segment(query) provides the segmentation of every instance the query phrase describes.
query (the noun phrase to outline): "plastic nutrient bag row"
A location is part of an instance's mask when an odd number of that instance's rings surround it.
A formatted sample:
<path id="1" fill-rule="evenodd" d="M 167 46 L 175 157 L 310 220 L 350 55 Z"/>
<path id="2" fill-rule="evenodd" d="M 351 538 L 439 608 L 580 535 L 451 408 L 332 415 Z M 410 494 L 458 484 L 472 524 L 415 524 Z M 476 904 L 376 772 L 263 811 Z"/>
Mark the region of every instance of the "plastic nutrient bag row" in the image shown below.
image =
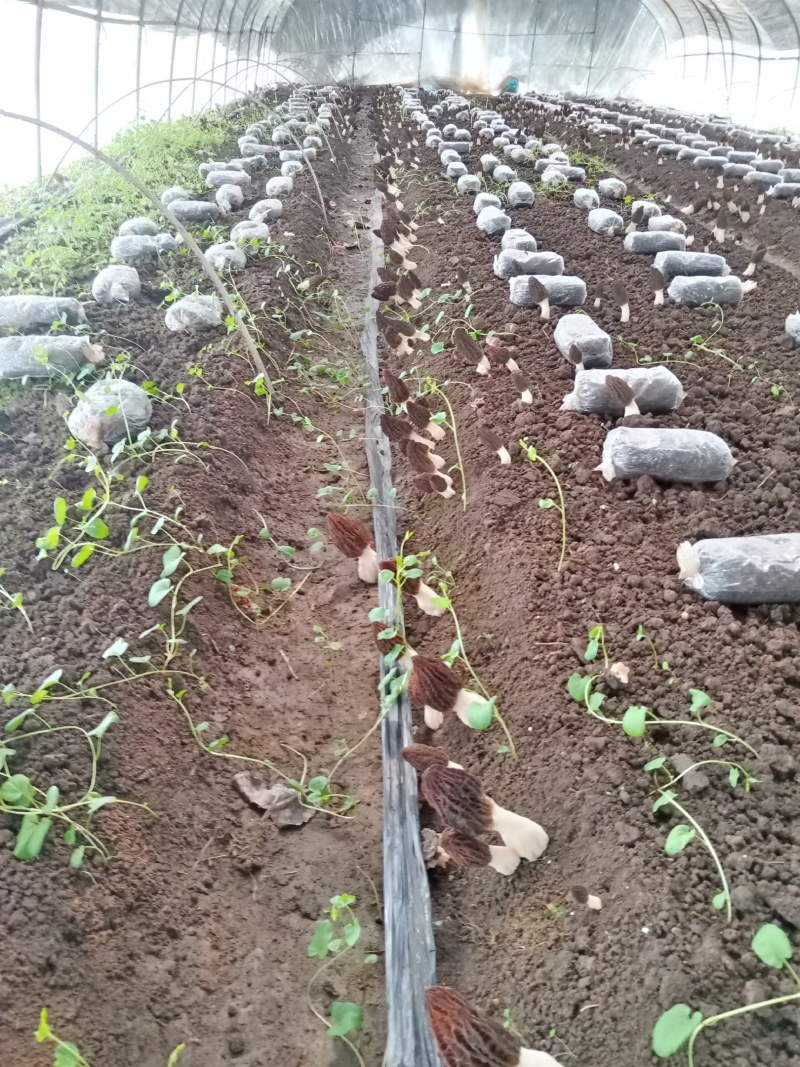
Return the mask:
<path id="1" fill-rule="evenodd" d="M 564 259 L 556 253 L 548 251 L 540 252 L 530 252 L 513 248 L 508 248 L 502 250 L 494 259 L 494 274 L 501 278 L 510 278 L 518 275 L 533 274 L 561 275 L 564 271 Z"/>
<path id="2" fill-rule="evenodd" d="M 170 203 L 169 207 L 175 218 L 184 223 L 212 223 L 218 221 L 222 215 L 222 210 L 218 204 L 209 201 L 175 200 Z M 235 172 L 224 172 L 230 174 Z"/>
<path id="3" fill-rule="evenodd" d="M 490 235 L 495 235 L 500 234 L 509 229 L 511 225 L 511 221 L 510 217 L 497 207 L 488 206 L 482 209 L 477 219 L 476 224 L 479 230 Z"/>
<path id="4" fill-rule="evenodd" d="M 533 189 L 527 183 L 520 181 L 515 181 L 510 185 L 507 193 L 508 201 L 511 207 L 533 206 L 535 197 Z"/>
<path id="5" fill-rule="evenodd" d="M 653 265 L 663 276 L 668 283 L 678 275 L 689 276 L 721 277 L 730 274 L 730 268 L 723 256 L 712 253 L 685 251 L 665 251 L 657 254 Z"/>
<path id="6" fill-rule="evenodd" d="M 247 262 L 245 254 L 234 241 L 211 245 L 205 252 L 204 256 L 217 271 L 225 270 L 238 271 L 246 268 Z"/>
<path id="7" fill-rule="evenodd" d="M 565 397 L 560 410 L 576 411 L 586 414 L 620 417 L 624 412 L 624 407 L 619 399 L 606 385 L 606 378 L 611 375 L 622 380 L 632 389 L 636 403 L 641 413 L 666 413 L 679 408 L 685 395 L 681 382 L 666 366 L 656 366 L 627 369 L 592 369 L 580 371 L 576 374 L 572 392 Z"/>
<path id="8" fill-rule="evenodd" d="M 147 393 L 136 384 L 122 379 L 110 378 L 92 384 L 81 397 L 68 417 L 67 422 L 71 434 L 92 448 L 98 449 L 125 439 L 132 440 L 148 426 L 152 415 L 152 402 Z"/>
<path id="9" fill-rule="evenodd" d="M 608 236 L 622 233 L 625 225 L 621 216 L 609 209 L 601 208 L 590 209 L 587 219 L 587 224 L 592 231 L 599 234 Z"/>
<path id="10" fill-rule="evenodd" d="M 150 236 L 138 236 L 116 237 L 112 239 L 110 250 L 113 258 L 123 263 L 133 264 L 137 263 L 152 264 L 158 262 L 159 256 L 178 252 L 177 240 L 169 234 L 159 234 L 154 237 Z"/>
<path id="11" fill-rule="evenodd" d="M 141 283 L 138 273 L 134 267 L 122 265 L 109 265 L 101 270 L 96 276 L 92 284 L 92 296 L 97 303 L 108 305 L 116 303 L 127 303 L 141 294 Z"/>
<path id="12" fill-rule="evenodd" d="M 501 242 L 501 249 L 514 249 L 529 252 L 537 252 L 537 244 L 535 238 L 526 230 L 519 228 L 511 228 L 504 233 Z"/>
<path id="13" fill-rule="evenodd" d="M 585 369 L 610 367 L 613 359 L 613 346 L 611 337 L 600 328 L 588 315 L 575 313 L 562 316 L 556 325 L 553 336 L 557 347 L 564 358 L 576 344 L 581 352 L 583 365 Z"/>
<path id="14" fill-rule="evenodd" d="M 445 175 L 452 180 L 456 180 L 464 176 L 468 176 L 467 168 L 465 164 L 459 161 L 454 161 L 447 164 Z"/>
<path id="15" fill-rule="evenodd" d="M 663 214 L 648 218 L 648 230 L 651 232 L 659 232 L 670 231 L 681 234 L 686 234 L 686 225 L 682 220 L 670 215 Z"/>
<path id="16" fill-rule="evenodd" d="M 86 338 L 44 335 L 0 337 L 0 379 L 15 379 L 27 377 L 44 378 L 76 373 L 86 363 L 98 364 L 103 362 L 104 354 L 101 346 L 91 344 Z"/>
<path id="17" fill-rule="evenodd" d="M 637 428 L 621 426 L 611 430 L 604 441 L 602 461 L 598 468 L 606 480 L 633 479 L 646 475 L 668 482 L 717 482 L 726 480 L 735 462 L 725 441 L 709 431 L 686 429 L 656 428 Z"/>
<path id="18" fill-rule="evenodd" d="M 531 294 L 528 281 L 528 277 L 536 277 L 547 291 L 549 303 L 554 306 L 563 307 L 572 307 L 581 305 L 585 302 L 587 293 L 585 284 L 581 278 L 574 276 L 523 275 L 509 278 L 510 296 L 510 301 L 517 306 L 526 307 L 532 307 L 537 306 Z"/>
<path id="19" fill-rule="evenodd" d="M 516 171 L 504 164 L 500 164 L 492 173 L 493 180 L 497 182 L 503 182 L 514 183 L 517 179 L 517 175 Z"/>
<path id="20" fill-rule="evenodd" d="M 736 306 L 741 302 L 743 295 L 743 285 L 739 278 L 731 275 L 726 277 L 678 276 L 673 279 L 667 290 L 669 297 L 680 306 L 696 307 L 708 303 L 714 303 L 724 306 Z"/>
<path id="21" fill-rule="evenodd" d="M 481 192 L 475 198 L 473 205 L 473 210 L 476 216 L 480 214 L 482 210 L 488 207 L 501 208 L 501 201 L 499 197 L 494 194 L 486 192 Z"/>
<path id="22" fill-rule="evenodd" d="M 219 299 L 215 296 L 190 295 L 182 298 L 170 305 L 165 316 L 165 321 L 167 328 L 175 332 L 210 329 L 221 324 L 222 320 L 222 307 Z"/>
<path id="23" fill-rule="evenodd" d="M 120 226 L 118 232 L 119 236 L 142 235 L 147 235 L 154 236 L 160 232 L 160 227 L 151 219 L 144 217 L 137 217 L 124 221 Z"/>
<path id="24" fill-rule="evenodd" d="M 243 220 L 235 225 L 231 231 L 231 240 L 240 243 L 254 239 L 263 240 L 269 239 L 270 234 L 268 226 L 265 223 L 252 220 Z"/>
<path id="25" fill-rule="evenodd" d="M 11 329 L 21 332 L 37 327 L 49 327 L 55 322 L 63 321 L 73 325 L 86 322 L 86 317 L 81 303 L 73 298 L 32 295 L 12 295 L 0 297 L 0 329 Z"/>
<path id="26" fill-rule="evenodd" d="M 625 196 L 627 192 L 627 188 L 624 182 L 619 179 L 613 178 L 600 180 L 598 183 L 598 191 L 601 196 L 612 199 L 622 200 Z"/>
<path id="27" fill-rule="evenodd" d="M 662 214 L 661 209 L 657 204 L 652 201 L 646 200 L 634 200 L 631 205 L 631 215 L 640 208 L 642 215 L 642 221 L 648 221 L 652 218 L 658 217 Z"/>
<path id="28" fill-rule="evenodd" d="M 667 230 L 668 231 L 638 231 L 627 234 L 624 240 L 624 250 L 631 253 L 653 255 L 667 251 L 681 251 L 685 249 L 686 239 L 683 234 Z"/>
<path id="29" fill-rule="evenodd" d="M 594 189 L 580 188 L 573 193 L 573 203 L 578 207 L 587 210 L 595 209 L 599 207 L 599 198 L 597 193 Z"/>
<path id="30" fill-rule="evenodd" d="M 277 177 L 271 178 L 267 181 L 265 191 L 268 198 L 287 196 L 291 194 L 293 190 L 293 178 L 284 176 Z"/>
<path id="31" fill-rule="evenodd" d="M 727 603 L 752 604 L 800 602 L 800 532 L 769 535 L 706 539 L 695 543 L 683 542 L 677 549 L 679 576 L 692 589 L 705 598 Z"/>

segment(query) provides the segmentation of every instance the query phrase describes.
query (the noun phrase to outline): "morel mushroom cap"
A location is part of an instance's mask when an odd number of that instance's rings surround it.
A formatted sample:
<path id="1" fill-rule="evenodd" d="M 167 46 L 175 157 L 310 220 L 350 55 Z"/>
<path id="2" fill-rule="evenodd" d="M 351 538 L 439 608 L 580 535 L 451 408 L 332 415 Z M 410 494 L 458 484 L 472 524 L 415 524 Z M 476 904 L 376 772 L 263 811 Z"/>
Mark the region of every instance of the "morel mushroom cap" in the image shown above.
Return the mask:
<path id="1" fill-rule="evenodd" d="M 337 549 L 348 558 L 358 558 L 367 547 L 374 547 L 370 533 L 363 524 L 355 520 L 330 512 L 327 516 L 327 523 L 330 537 Z"/>
<path id="2" fill-rule="evenodd" d="M 484 426 L 479 426 L 478 431 L 478 435 L 483 444 L 489 449 L 497 454 L 502 465 L 510 465 L 511 461 L 511 457 L 507 448 L 498 434 L 489 428 Z"/>
<path id="3" fill-rule="evenodd" d="M 382 378 L 384 383 L 387 387 L 390 398 L 395 404 L 402 405 L 406 403 L 410 398 L 410 393 L 404 381 L 389 367 L 383 367 L 382 372 Z"/>
<path id="4" fill-rule="evenodd" d="M 625 380 L 614 375 L 610 374 L 605 377 L 604 383 L 609 393 L 618 401 L 624 412 L 624 416 L 639 414 L 639 409 L 635 399 L 634 393 L 631 387 Z"/>

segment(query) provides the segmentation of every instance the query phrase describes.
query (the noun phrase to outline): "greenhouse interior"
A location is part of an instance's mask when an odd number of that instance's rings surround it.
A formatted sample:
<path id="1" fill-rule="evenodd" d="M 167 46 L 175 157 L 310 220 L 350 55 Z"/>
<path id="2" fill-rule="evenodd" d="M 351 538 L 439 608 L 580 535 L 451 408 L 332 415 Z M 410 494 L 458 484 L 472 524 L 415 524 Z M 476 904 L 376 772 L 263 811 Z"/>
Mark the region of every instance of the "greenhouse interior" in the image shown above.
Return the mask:
<path id="1" fill-rule="evenodd" d="M 0 0 L 6 55 L 0 73 L 0 628 L 0 919 L 7 956 L 0 984 L 3 1067 L 761 1067 L 798 1067 L 800 1056 L 800 0 L 319 1 L 315 0 Z"/>

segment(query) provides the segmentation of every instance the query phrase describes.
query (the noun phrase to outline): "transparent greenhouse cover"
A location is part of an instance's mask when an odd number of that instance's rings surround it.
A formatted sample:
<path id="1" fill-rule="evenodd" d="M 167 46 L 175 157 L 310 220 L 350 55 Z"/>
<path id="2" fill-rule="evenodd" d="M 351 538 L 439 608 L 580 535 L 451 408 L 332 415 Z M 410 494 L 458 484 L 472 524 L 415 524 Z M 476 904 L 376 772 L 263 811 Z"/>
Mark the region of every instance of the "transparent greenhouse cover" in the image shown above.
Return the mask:
<path id="1" fill-rule="evenodd" d="M 496 92 L 515 81 L 517 90 L 625 97 L 770 130 L 800 131 L 800 0 L 468 0 L 148 0 L 100 0 L 84 5 L 62 0 L 0 0 L 0 21 L 6 46 L 0 70 L 0 108 L 35 115 L 100 144 L 137 118 L 173 117 L 232 99 L 255 87 L 292 81 L 380 83 L 389 81 Z M 59 161 L 66 144 L 55 136 L 0 118 L 0 186 L 36 178 L 39 140 L 44 173 Z"/>

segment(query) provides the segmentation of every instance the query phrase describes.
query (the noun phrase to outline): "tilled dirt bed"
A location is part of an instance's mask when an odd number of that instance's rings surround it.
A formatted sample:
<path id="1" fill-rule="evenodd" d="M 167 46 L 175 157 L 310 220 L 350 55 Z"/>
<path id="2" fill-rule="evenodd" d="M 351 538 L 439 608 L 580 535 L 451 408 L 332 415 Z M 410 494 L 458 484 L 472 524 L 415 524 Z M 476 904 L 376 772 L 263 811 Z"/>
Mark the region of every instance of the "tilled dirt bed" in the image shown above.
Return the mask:
<path id="1" fill-rule="evenodd" d="M 416 736 L 476 773 L 496 801 L 543 824 L 551 838 L 544 856 L 506 880 L 488 868 L 431 873 L 439 981 L 456 986 L 479 1007 L 570 1067 L 641 1067 L 652 1062 L 649 1033 L 662 1010 L 681 1001 L 708 1014 L 794 991 L 790 978 L 762 966 L 749 948 L 754 931 L 766 920 L 800 928 L 797 729 L 800 718 L 800 610 L 793 608 L 732 609 L 701 601 L 678 581 L 674 549 L 685 539 L 800 529 L 800 379 L 796 357 L 782 348 L 783 320 L 800 299 L 797 280 L 769 262 L 757 271 L 758 287 L 736 311 L 654 309 L 647 283 L 650 258 L 624 254 L 620 240 L 593 235 L 570 198 L 538 196 L 534 208 L 509 212 L 589 286 L 619 278 L 632 298 L 629 324 L 609 302 L 590 313 L 614 338 L 616 367 L 667 360 L 688 394 L 673 416 L 627 418 L 624 423 L 714 430 L 730 444 L 738 461 L 727 484 L 707 487 L 605 482 L 596 470 L 609 422 L 559 410 L 573 375 L 552 341 L 553 324 L 508 302 L 508 285 L 491 272 L 499 243 L 475 229 L 471 197 L 457 197 L 433 153 L 418 148 L 421 166 L 401 172 L 402 199 L 419 224 L 413 257 L 429 294 L 414 320 L 432 333 L 402 365 L 421 385 L 434 378 L 454 407 L 468 500 L 420 495 L 400 454 L 393 455 L 400 528 L 454 577 L 453 598 L 467 655 L 501 710 L 519 754 L 514 759 L 498 726 L 477 734 L 452 718 L 432 737 L 415 711 Z M 362 927 L 357 963 L 327 971 L 311 998 L 324 1017 L 335 999 L 364 1004 L 363 1061 L 377 1067 L 383 1058 L 380 752 L 376 732 L 336 771 L 336 786 L 360 801 L 344 818 L 319 813 L 301 828 L 282 831 L 237 791 L 232 776 L 249 767 L 202 751 L 161 675 L 111 689 L 120 720 L 105 736 L 96 790 L 150 807 L 105 806 L 91 823 L 114 858 L 73 871 L 58 833 L 35 862 L 14 860 L 15 820 L 0 827 L 0 895 L 6 963 L 0 982 L 4 1064 L 37 1067 L 53 1060 L 31 1040 L 42 1005 L 58 1033 L 77 1044 L 93 1067 L 162 1067 L 180 1041 L 188 1067 L 354 1066 L 354 1058 L 310 1014 L 306 988 L 319 963 L 305 954 L 316 924 L 334 894 L 353 893 Z M 147 500 L 210 544 L 233 542 L 262 594 L 237 605 L 213 572 L 189 580 L 186 596 L 199 596 L 173 676 L 193 723 L 210 723 L 202 738 L 229 737 L 224 752 L 271 760 L 293 779 L 327 770 L 371 729 L 378 715 L 377 661 L 366 613 L 377 601 L 332 547 L 312 554 L 308 534 L 349 491 L 347 514 L 369 522 L 359 339 L 369 265 L 370 233 L 348 225 L 347 215 L 365 219 L 373 186 L 365 100 L 354 143 L 317 167 L 330 221 L 326 229 L 311 182 L 299 182 L 273 235 L 301 275 L 328 274 L 350 307 L 318 320 L 314 338 L 279 272 L 286 257 L 258 258 L 236 281 L 281 379 L 276 412 L 242 383 L 254 376 L 235 339 L 168 334 L 156 275 L 136 308 L 90 312 L 93 329 L 111 353 L 130 351 L 138 380 L 153 380 L 172 400 L 156 405 L 155 430 L 177 422 L 182 440 L 213 445 L 130 469 L 150 477 Z M 29 693 L 57 668 L 73 685 L 89 669 L 95 686 L 120 678 L 101 654 L 121 637 L 139 657 L 156 652 L 147 593 L 161 571 L 161 554 L 144 551 L 55 570 L 35 559 L 35 539 L 51 525 L 56 496 L 78 501 L 91 479 L 64 459 L 65 431 L 53 393 L 15 387 L 2 397 L 0 559 L 8 589 L 24 589 L 33 635 L 18 611 L 1 614 L 0 680 Z M 629 684 L 616 692 L 601 678 L 605 717 L 618 720 L 629 705 L 646 705 L 662 718 L 692 722 L 690 689 L 711 698 L 702 716 L 746 741 L 713 747 L 714 731 L 688 725 L 652 726 L 641 740 L 593 717 L 566 692 L 572 673 L 601 673 L 602 659 L 586 665 L 587 632 L 602 624 L 609 661 L 627 665 Z M 744 1016 L 702 1034 L 696 1065 L 791 1067 L 798 1061 L 798 1014 L 786 1008 Z M 714 843 L 731 886 L 732 922 L 711 905 L 721 886 L 710 855 L 697 839 L 677 857 L 664 854 L 665 835 L 680 818 L 667 807 L 653 814 L 655 779 L 642 768 L 657 757 L 735 761 L 758 781 L 749 792 L 729 786 L 729 767 L 712 762 L 676 786 L 679 801 Z M 68 797 L 83 793 L 91 770 L 83 738 L 73 731 L 21 744 L 19 770 Z M 453 349 L 453 329 L 463 323 L 502 334 L 532 386 L 533 403 L 524 407 L 505 369 L 480 379 Z M 407 640 L 417 651 L 443 656 L 455 638 L 450 620 L 407 611 Z M 109 706 L 87 699 L 45 703 L 48 722 L 94 728 Z M 544 467 L 528 464 L 517 439 L 535 446 L 557 473 L 565 496 L 568 542 L 562 571 L 560 517 L 538 503 L 557 495 Z M 478 438 L 480 423 L 493 428 L 511 448 L 512 465 L 503 468 Z M 578 884 L 602 900 L 601 911 L 579 907 L 569 893 Z M 735 274 L 747 264 L 746 250 L 725 248 Z M 211 689 L 183 683 L 180 670 L 204 676 Z M 182 266 L 170 270 L 173 283 L 193 288 Z M 274 578 L 292 578 L 290 591 L 269 591 Z M 122 546 L 125 524 L 110 530 L 109 544 Z M 471 294 L 456 282 L 456 264 L 466 269 Z M 453 434 L 438 449 L 456 464 Z"/>
<path id="2" fill-rule="evenodd" d="M 509 304 L 508 283 L 493 276 L 492 261 L 501 244 L 476 230 L 471 196 L 459 197 L 441 172 L 436 154 L 420 145 L 421 169 L 400 174 L 401 200 L 420 222 L 413 258 L 433 300 L 459 292 L 455 264 L 466 267 L 472 294 L 422 308 L 415 321 L 430 324 L 434 351 L 422 342 L 403 368 L 436 377 L 454 403 L 469 500 L 420 497 L 398 453 L 395 473 L 415 549 L 429 549 L 454 576 L 456 609 L 472 665 L 497 701 L 520 753 L 517 762 L 500 750 L 505 740 L 497 726 L 483 736 L 450 719 L 432 741 L 481 778 L 487 792 L 500 803 L 540 821 L 551 835 L 544 857 L 506 881 L 489 869 L 432 875 L 439 975 L 499 1020 L 509 1017 L 528 1047 L 546 1048 L 563 1063 L 596 1067 L 636 1067 L 653 1062 L 649 1035 L 660 1012 L 680 1001 L 709 1014 L 797 990 L 791 979 L 764 967 L 749 948 L 754 932 L 766 920 L 800 928 L 800 866 L 797 781 L 800 710 L 800 611 L 792 606 L 734 609 L 700 599 L 678 582 L 675 549 L 685 539 L 789 531 L 800 529 L 800 377 L 796 356 L 783 348 L 783 322 L 800 297 L 797 279 L 768 263 L 758 274 L 758 288 L 735 310 L 655 308 L 646 282 L 652 258 L 623 253 L 622 241 L 593 235 L 571 198 L 537 196 L 534 208 L 508 209 L 514 226 L 527 227 L 543 250 L 553 250 L 588 284 L 590 314 L 614 339 L 615 367 L 667 361 L 687 390 L 683 404 L 672 416 L 628 416 L 624 425 L 688 427 L 712 430 L 729 442 L 737 461 L 728 483 L 709 487 L 660 485 L 650 478 L 607 484 L 597 471 L 605 434 L 614 422 L 559 410 L 574 373 L 552 342 L 554 322 Z M 619 720 L 628 705 L 646 705 L 664 719 L 692 720 L 690 688 L 712 698 L 703 715 L 749 743 L 713 747 L 713 732 L 690 726 L 658 726 L 637 740 L 593 718 L 566 694 L 569 675 L 599 670 L 582 662 L 589 629 L 603 625 L 610 659 L 629 667 L 629 684 L 619 693 L 607 687 L 603 715 Z M 663 841 L 679 817 L 667 807 L 651 814 L 655 782 L 643 765 L 659 756 L 739 761 L 758 781 L 749 793 L 728 784 L 729 768 L 711 763 L 677 786 L 679 803 L 700 823 L 718 851 L 732 890 L 733 921 L 711 906 L 720 886 L 710 855 L 696 839 L 681 855 L 666 856 Z M 695 1051 L 696 1064 L 787 1065 L 798 1062 L 798 1016 L 792 1007 L 754 1013 L 705 1032 Z M 457 355 L 449 335 L 468 313 L 472 327 L 500 332 L 532 386 L 533 404 L 522 408 L 510 375 L 503 367 L 482 379 Z M 553 465 L 565 493 L 568 540 L 565 567 L 557 574 L 561 532 L 558 514 L 538 503 L 557 494 L 544 468 L 529 464 L 516 443 L 522 436 Z M 409 627 L 409 643 L 422 653 L 445 654 L 454 635 L 444 621 L 421 618 Z M 621 279 L 631 297 L 631 321 L 623 326 L 614 303 L 590 307 L 596 284 Z M 504 468 L 478 439 L 479 422 L 493 428 L 512 450 L 513 465 Z M 567 891 L 580 884 L 603 900 L 600 912 L 576 906 Z M 732 272 L 741 274 L 749 259 L 747 251 L 725 245 Z M 724 357 L 693 349 L 690 338 L 712 336 Z M 437 450 L 456 462 L 452 438 Z M 709 232 L 689 224 L 701 249 Z M 532 167 L 519 166 L 519 179 L 535 181 Z M 474 172 L 481 149 L 475 146 L 467 166 Z"/>
<path id="3" fill-rule="evenodd" d="M 142 302 L 116 312 L 87 305 L 93 333 L 111 359 L 126 349 L 137 369 L 132 378 L 153 381 L 172 400 L 155 406 L 154 433 L 175 422 L 182 441 L 210 445 L 127 468 L 126 474 L 150 476 L 146 494 L 151 509 L 179 518 L 206 545 L 228 545 L 241 534 L 235 583 L 266 589 L 236 605 L 213 570 L 189 581 L 182 604 L 199 595 L 172 678 L 194 723 L 208 722 L 205 738 L 229 737 L 225 751 L 275 763 L 290 778 L 319 774 L 367 732 L 378 716 L 376 651 L 363 632 L 372 596 L 334 549 L 311 553 L 308 528 L 325 529 L 325 512 L 348 491 L 367 515 L 360 334 L 370 250 L 370 237 L 347 223 L 369 212 L 372 145 L 362 132 L 351 147 L 335 141 L 342 158 L 317 166 L 329 214 L 326 228 L 311 180 L 300 181 L 272 233 L 276 254 L 257 257 L 235 281 L 251 312 L 273 378 L 281 378 L 273 413 L 245 382 L 255 377 L 236 338 L 221 331 L 198 335 L 169 333 L 161 302 L 172 284 L 209 291 L 184 260 L 167 265 L 167 289 L 149 272 Z M 380 953 L 381 798 L 379 745 L 373 740 L 343 762 L 336 779 L 360 804 L 341 818 L 318 813 L 300 829 L 281 830 L 234 787 L 234 774 L 259 771 L 269 785 L 279 780 L 265 769 L 201 752 L 179 707 L 166 695 L 167 677 L 158 676 L 105 691 L 121 720 L 106 733 L 96 791 L 150 807 L 106 806 L 91 823 L 114 858 L 105 866 L 87 856 L 83 871 L 70 870 L 61 832 L 54 831 L 41 859 L 23 863 L 12 857 L 18 820 L 5 819 L 0 830 L 0 895 L 4 962 L 0 984 L 4 1065 L 24 1067 L 52 1063 L 53 1049 L 33 1043 L 40 1007 L 48 1007 L 53 1031 L 76 1044 L 92 1065 L 164 1067 L 172 1048 L 187 1043 L 180 1064 L 265 1066 L 332 1063 L 336 1046 L 308 1009 L 306 986 L 320 961 L 307 958 L 306 948 L 333 895 L 353 893 L 362 926 L 360 953 Z M 54 394 L 29 385 L 4 392 L 0 425 L 2 523 L 0 550 L 7 588 L 24 591 L 33 634 L 18 611 L 1 614 L 0 678 L 29 693 L 56 668 L 73 685 L 86 669 L 99 686 L 122 674 L 100 655 L 120 637 L 134 655 L 158 657 L 158 636 L 140 637 L 165 615 L 148 607 L 148 590 L 160 574 L 163 550 L 90 560 L 77 570 L 36 561 L 35 539 L 52 524 L 55 497 L 76 501 L 93 482 L 84 470 L 64 463 L 66 432 Z M 73 731 L 23 742 L 13 765 L 44 789 L 55 783 L 66 798 L 82 796 L 91 773 L 85 740 Z M 332 998 L 365 1005 L 364 1056 L 378 1063 L 382 1046 L 383 966 L 338 966 L 312 992 L 316 1008 L 327 1017 Z M 291 254 L 294 283 L 323 271 L 349 305 L 343 310 L 304 301 L 277 276 Z M 110 707 L 95 700 L 49 702 L 41 712 L 54 725 L 96 726 Z M 109 544 L 121 548 L 128 522 L 110 522 Z M 316 334 L 307 348 L 286 336 L 316 323 Z M 290 592 L 271 592 L 273 579 L 293 579 Z M 180 673 L 187 669 L 207 679 L 206 692 Z M 232 224 L 260 197 L 261 179 Z M 274 315 L 287 308 L 287 330 L 280 329 Z M 275 543 L 258 536 L 266 523 Z M 23 710 L 18 700 L 5 717 Z"/>

